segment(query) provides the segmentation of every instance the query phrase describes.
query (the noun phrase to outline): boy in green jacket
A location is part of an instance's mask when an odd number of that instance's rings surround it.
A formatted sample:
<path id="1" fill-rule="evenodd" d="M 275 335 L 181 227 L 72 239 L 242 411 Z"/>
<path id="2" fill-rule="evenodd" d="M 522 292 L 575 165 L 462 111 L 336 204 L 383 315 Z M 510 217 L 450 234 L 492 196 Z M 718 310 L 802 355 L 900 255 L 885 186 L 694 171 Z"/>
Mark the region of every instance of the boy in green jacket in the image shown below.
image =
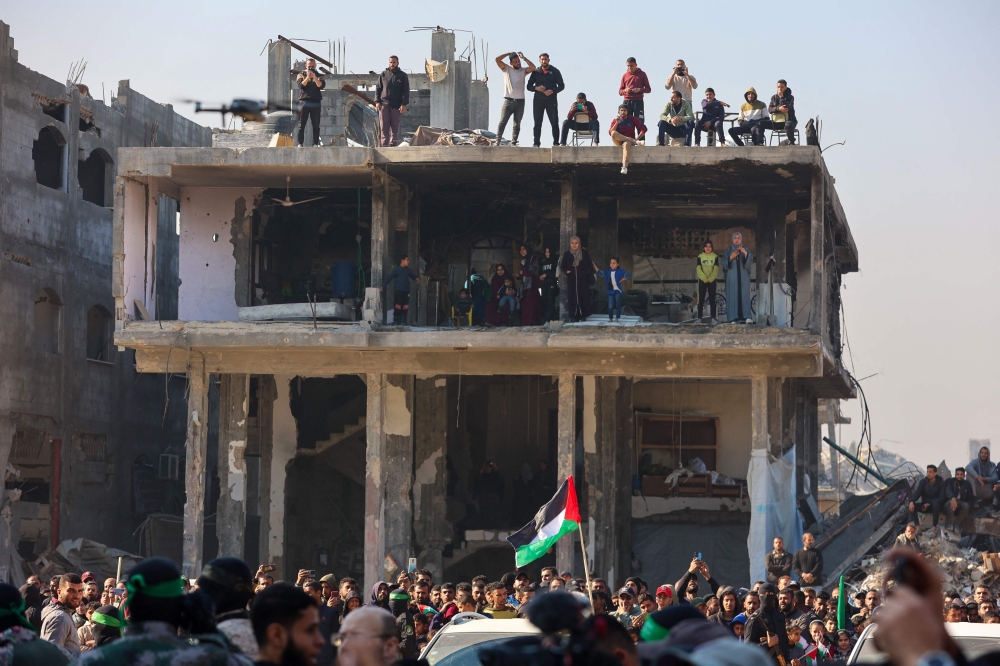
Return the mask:
<path id="1" fill-rule="evenodd" d="M 707 293 L 710 306 L 710 315 L 713 323 L 715 322 L 716 312 L 716 282 L 719 270 L 719 257 L 714 252 L 714 247 L 711 241 L 705 241 L 704 250 L 698 257 L 696 271 L 698 282 L 698 318 L 703 319 L 703 307 Z"/>

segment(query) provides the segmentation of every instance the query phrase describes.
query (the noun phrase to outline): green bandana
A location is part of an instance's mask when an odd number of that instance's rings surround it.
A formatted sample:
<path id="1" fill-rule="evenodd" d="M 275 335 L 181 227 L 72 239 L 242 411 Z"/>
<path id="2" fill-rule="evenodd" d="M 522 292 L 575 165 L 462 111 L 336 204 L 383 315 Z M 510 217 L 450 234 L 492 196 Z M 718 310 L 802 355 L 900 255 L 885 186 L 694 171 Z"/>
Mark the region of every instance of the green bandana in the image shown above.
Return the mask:
<path id="1" fill-rule="evenodd" d="M 94 612 L 91 617 L 91 621 L 95 623 L 117 628 L 123 633 L 123 631 L 125 624 L 118 617 L 97 612 Z"/>
<path id="2" fill-rule="evenodd" d="M 648 642 L 658 641 L 664 639 L 670 634 L 670 630 L 661 626 L 654 621 L 652 617 L 648 617 L 643 624 L 640 634 L 640 640 Z"/>
<path id="3" fill-rule="evenodd" d="M 390 595 L 390 600 L 405 601 L 409 601 L 410 597 L 405 591 L 395 590 Z"/>
<path id="4" fill-rule="evenodd" d="M 128 592 L 128 596 L 121 608 L 122 617 L 126 616 L 125 611 L 137 595 L 143 595 L 156 598 L 176 598 L 184 595 L 184 577 L 151 585 L 147 584 L 142 574 L 131 575 L 125 585 Z"/>
<path id="5" fill-rule="evenodd" d="M 12 616 L 18 619 L 20 626 L 21 626 L 35 632 L 35 629 L 26 618 L 24 614 L 25 606 L 25 600 L 22 598 L 19 603 L 13 603 L 6 608 L 0 608 L 0 617 L 8 617 Z"/>

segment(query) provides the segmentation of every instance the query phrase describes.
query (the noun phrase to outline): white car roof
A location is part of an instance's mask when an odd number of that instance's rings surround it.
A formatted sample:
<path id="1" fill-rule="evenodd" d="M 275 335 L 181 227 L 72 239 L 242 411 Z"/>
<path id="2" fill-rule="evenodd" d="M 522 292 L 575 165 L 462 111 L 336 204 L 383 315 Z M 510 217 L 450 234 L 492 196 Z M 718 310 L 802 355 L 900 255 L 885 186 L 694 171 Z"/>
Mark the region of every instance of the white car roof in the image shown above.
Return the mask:
<path id="1" fill-rule="evenodd" d="M 450 623 L 443 628 L 440 633 L 481 633 L 485 634 L 494 633 L 513 633 L 534 634 L 540 633 L 539 629 L 529 621 L 525 619 L 491 619 L 487 618 L 480 620 L 469 620 L 457 625 Z"/>
<path id="2" fill-rule="evenodd" d="M 945 627 L 948 634 L 954 637 L 992 637 L 1000 639 L 1000 624 L 986 624 L 978 623 L 961 622 L 957 623 L 945 623 Z"/>

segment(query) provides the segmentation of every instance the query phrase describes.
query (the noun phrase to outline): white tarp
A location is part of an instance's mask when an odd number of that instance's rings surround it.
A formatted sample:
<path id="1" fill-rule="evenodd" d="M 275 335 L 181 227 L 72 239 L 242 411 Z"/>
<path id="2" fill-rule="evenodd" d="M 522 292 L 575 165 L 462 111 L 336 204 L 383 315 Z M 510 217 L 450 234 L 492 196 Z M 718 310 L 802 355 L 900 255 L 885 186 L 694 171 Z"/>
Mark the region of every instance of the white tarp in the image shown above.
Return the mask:
<path id="1" fill-rule="evenodd" d="M 794 447 L 779 459 L 772 459 L 764 449 L 756 449 L 751 452 L 751 459 L 747 477 L 751 506 L 751 523 L 747 542 L 750 568 L 750 581 L 766 580 L 765 555 L 772 550 L 772 541 L 777 536 L 783 537 L 786 551 L 793 552 L 801 547 L 802 525 L 796 502 L 795 451 Z"/>

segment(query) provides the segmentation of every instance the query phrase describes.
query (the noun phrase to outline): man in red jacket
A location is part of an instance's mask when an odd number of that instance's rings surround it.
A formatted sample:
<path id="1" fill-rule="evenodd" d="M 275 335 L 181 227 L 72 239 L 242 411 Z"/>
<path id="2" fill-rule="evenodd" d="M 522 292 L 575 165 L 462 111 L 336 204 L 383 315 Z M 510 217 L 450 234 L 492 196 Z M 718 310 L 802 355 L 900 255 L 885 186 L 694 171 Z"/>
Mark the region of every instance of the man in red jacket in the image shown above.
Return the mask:
<path id="1" fill-rule="evenodd" d="M 614 144 L 623 147 L 623 157 L 621 173 L 627 175 L 630 158 L 630 148 L 640 141 L 644 140 L 647 129 L 641 120 L 631 115 L 629 108 L 623 103 L 618 110 L 618 115 L 612 122 L 609 133 Z"/>
<path id="2" fill-rule="evenodd" d="M 630 115 L 635 117 L 644 122 L 644 105 L 643 98 L 644 94 L 651 93 L 651 88 L 647 76 L 638 66 L 635 57 L 628 57 L 627 62 L 627 71 L 623 75 L 620 85 L 619 95 L 624 97 L 624 105 L 629 109 Z"/>

